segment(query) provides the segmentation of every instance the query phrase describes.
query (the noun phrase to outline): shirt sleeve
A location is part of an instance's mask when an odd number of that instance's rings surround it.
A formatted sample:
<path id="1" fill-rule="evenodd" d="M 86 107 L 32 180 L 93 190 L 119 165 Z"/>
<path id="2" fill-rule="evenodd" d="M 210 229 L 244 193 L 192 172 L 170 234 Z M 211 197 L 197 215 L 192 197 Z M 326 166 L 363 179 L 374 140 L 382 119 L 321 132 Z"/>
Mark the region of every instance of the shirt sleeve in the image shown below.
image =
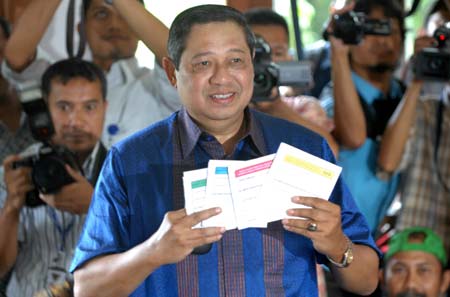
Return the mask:
<path id="1" fill-rule="evenodd" d="M 107 156 L 100 174 L 82 232 L 76 249 L 70 270 L 72 272 L 87 262 L 95 257 L 108 254 L 119 253 L 129 249 L 129 242 L 128 231 L 130 211 L 126 193 L 124 186 L 124 172 L 120 158 L 117 150 L 113 147 Z"/>
<path id="2" fill-rule="evenodd" d="M 45 70 L 49 67 L 51 63 L 50 59 L 46 55 L 43 50 L 38 47 L 36 52 L 36 56 L 32 62 L 23 71 L 19 72 L 12 70 L 6 62 L 6 60 L 4 60 L 1 66 L 1 71 L 3 75 L 8 81 L 11 84 L 17 88 L 19 86 L 29 81 L 35 81 L 40 83 L 41 77 Z"/>
<path id="3" fill-rule="evenodd" d="M 334 119 L 334 103 L 333 90 L 333 86 L 332 82 L 329 82 L 323 89 L 319 97 L 320 103 L 320 104 L 325 111 L 328 117 L 332 119 L 333 117 Z"/>

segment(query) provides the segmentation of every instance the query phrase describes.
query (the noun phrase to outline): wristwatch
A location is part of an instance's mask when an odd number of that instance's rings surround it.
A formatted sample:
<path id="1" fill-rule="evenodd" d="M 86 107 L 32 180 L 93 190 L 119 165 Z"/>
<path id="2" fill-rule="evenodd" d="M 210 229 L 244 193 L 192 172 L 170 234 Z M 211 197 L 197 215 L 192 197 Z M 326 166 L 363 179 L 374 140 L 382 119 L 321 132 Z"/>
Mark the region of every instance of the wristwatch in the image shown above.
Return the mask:
<path id="1" fill-rule="evenodd" d="M 347 236 L 348 245 L 346 250 L 344 253 L 343 258 L 341 262 L 337 262 L 333 260 L 329 257 L 327 255 L 327 259 L 335 266 L 339 268 L 344 268 L 349 266 L 352 262 L 354 258 L 353 256 L 353 252 L 352 248 L 353 244 L 349 238 Z"/>

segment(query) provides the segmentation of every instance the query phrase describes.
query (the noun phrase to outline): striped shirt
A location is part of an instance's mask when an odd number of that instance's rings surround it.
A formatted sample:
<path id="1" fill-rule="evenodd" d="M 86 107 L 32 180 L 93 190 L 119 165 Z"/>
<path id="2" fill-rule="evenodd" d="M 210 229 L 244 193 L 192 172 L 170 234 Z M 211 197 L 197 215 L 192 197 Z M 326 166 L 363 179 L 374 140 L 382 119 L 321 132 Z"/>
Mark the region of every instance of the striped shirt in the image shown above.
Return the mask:
<path id="1" fill-rule="evenodd" d="M 68 271 L 78 239 L 80 233 L 84 223 L 85 215 L 77 215 L 67 212 L 63 212 L 46 205 L 41 207 L 31 208 L 25 207 L 21 210 L 18 234 L 19 248 L 17 257 L 7 289 L 7 297 L 24 297 L 33 296 L 34 293 L 54 283 L 63 282 L 69 274 Z M 83 170 L 87 178 L 90 179 L 93 173 L 94 156 L 96 156 L 99 145 L 97 145 L 91 155 L 83 164 Z M 7 195 L 3 177 L 3 166 L 0 169 L 0 206 L 3 206 Z M 27 153 L 37 150 L 41 144 L 36 144 L 27 149 Z M 58 225 L 65 233 L 65 240 L 62 239 L 62 234 L 58 229 Z"/>
<path id="2" fill-rule="evenodd" d="M 450 131 L 450 106 L 448 100 L 443 106 L 442 125 L 439 148 L 437 152 L 437 163 L 434 159 L 436 139 L 438 100 L 424 100 L 418 102 L 414 136 L 410 141 L 408 153 L 404 158 L 406 162 L 401 187 L 402 207 L 398 222 L 399 229 L 414 226 L 422 226 L 431 228 L 442 237 L 449 255 L 450 253 Z"/>

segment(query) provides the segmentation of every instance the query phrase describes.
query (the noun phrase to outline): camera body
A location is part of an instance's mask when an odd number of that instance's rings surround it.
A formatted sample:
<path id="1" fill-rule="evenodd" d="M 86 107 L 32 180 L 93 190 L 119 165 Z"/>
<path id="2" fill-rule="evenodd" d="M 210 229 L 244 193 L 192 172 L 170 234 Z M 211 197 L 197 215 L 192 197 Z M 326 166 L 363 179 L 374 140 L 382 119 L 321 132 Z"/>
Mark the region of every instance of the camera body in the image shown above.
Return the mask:
<path id="1" fill-rule="evenodd" d="M 433 35 L 438 44 L 436 48 L 425 48 L 417 54 L 413 62 L 413 72 L 417 78 L 426 80 L 443 81 L 450 81 L 450 21 L 436 29 Z"/>
<path id="2" fill-rule="evenodd" d="M 64 186 L 75 181 L 66 171 L 65 166 L 67 164 L 73 168 L 79 168 L 76 158 L 72 152 L 62 146 L 52 146 L 45 144 L 41 147 L 40 147 L 37 153 L 27 156 L 20 160 L 13 163 L 13 168 L 24 167 L 31 167 L 31 176 L 35 189 L 26 194 L 26 198 L 25 205 L 29 207 L 34 207 L 45 204 L 39 197 L 39 193 L 48 194 L 55 193 Z"/>
<path id="3" fill-rule="evenodd" d="M 311 63 L 306 61 L 290 61 L 274 63 L 271 58 L 271 47 L 262 37 L 258 36 L 256 38 L 254 64 L 254 84 L 252 101 L 257 102 L 271 100 L 271 92 L 274 87 L 283 86 L 306 87 L 310 87 L 313 81 Z"/>
<path id="4" fill-rule="evenodd" d="M 346 44 L 358 45 L 361 42 L 365 35 L 380 35 L 385 36 L 390 35 L 392 30 L 390 20 L 380 20 L 368 19 L 364 13 L 358 12 L 350 11 L 339 15 L 339 14 L 333 15 L 333 36 L 342 40 Z M 328 40 L 328 32 L 324 30 L 324 39 Z"/>
<path id="5" fill-rule="evenodd" d="M 25 206 L 34 207 L 45 204 L 39 197 L 39 192 L 44 194 L 55 193 L 64 186 L 75 181 L 65 169 L 65 165 L 67 164 L 76 170 L 81 171 L 76 157 L 71 151 L 64 147 L 50 144 L 50 140 L 55 132 L 53 124 L 46 104 L 42 98 L 38 85 L 35 83 L 31 83 L 19 87 L 21 102 L 24 110 L 27 115 L 30 129 L 34 139 L 42 143 L 37 153 L 25 156 L 20 160 L 13 163 L 13 168 L 24 167 L 30 167 L 32 180 L 36 190 L 31 191 L 26 194 Z"/>

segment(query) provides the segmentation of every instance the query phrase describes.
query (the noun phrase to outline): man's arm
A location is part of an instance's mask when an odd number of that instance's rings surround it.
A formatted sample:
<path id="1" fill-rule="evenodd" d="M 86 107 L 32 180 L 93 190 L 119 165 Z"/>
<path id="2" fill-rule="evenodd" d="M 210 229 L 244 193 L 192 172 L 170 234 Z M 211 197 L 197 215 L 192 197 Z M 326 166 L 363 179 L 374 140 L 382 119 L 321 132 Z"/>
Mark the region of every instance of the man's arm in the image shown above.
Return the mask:
<path id="1" fill-rule="evenodd" d="M 415 122 L 417 104 L 423 82 L 414 80 L 409 86 L 402 100 L 394 113 L 391 117 L 389 122 L 383 134 L 380 147 L 380 151 L 378 157 L 378 165 L 382 170 L 390 173 L 395 171 L 401 162 L 405 147 L 410 134 L 411 128 Z"/>
<path id="2" fill-rule="evenodd" d="M 341 224 L 341 209 L 338 205 L 324 199 L 309 197 L 293 197 L 292 202 L 311 207 L 309 208 L 298 208 L 288 210 L 287 215 L 298 217 L 303 219 L 286 219 L 282 220 L 285 230 L 299 234 L 311 239 L 315 250 L 320 253 L 327 256 L 335 262 L 341 263 L 344 255 L 349 246 L 349 240 L 343 232 Z M 330 263 L 333 274 L 342 288 L 350 292 L 362 295 L 368 295 L 374 291 L 378 282 L 378 270 L 379 260 L 375 251 L 371 248 L 367 246 L 356 244 L 352 244 L 353 260 L 346 268 L 339 268 Z M 307 227 L 312 223 L 316 223 L 316 229 L 312 230 Z"/>
<path id="3" fill-rule="evenodd" d="M 183 209 L 166 213 L 159 230 L 147 240 L 125 252 L 98 257 L 88 262 L 76 270 L 74 274 L 75 280 L 74 292 L 76 297 L 94 296 L 98 297 L 105 296 L 126 296 L 132 293 L 154 270 L 163 265 L 179 262 L 189 255 L 195 247 L 214 242 L 220 240 L 226 228 L 213 227 L 209 228 L 191 229 L 198 223 L 220 213 L 220 209 L 212 208 L 189 215 Z"/>
<path id="4" fill-rule="evenodd" d="M 366 131 L 366 125 L 365 116 L 354 84 L 351 75 L 351 70 L 349 58 L 349 51 L 348 46 L 344 45 L 341 40 L 331 37 L 330 38 L 332 53 L 331 57 L 332 63 L 332 76 L 333 86 L 334 108 L 334 120 L 335 128 L 333 133 L 339 143 L 348 148 L 359 148 L 365 141 L 367 136 Z"/>
<path id="5" fill-rule="evenodd" d="M 337 143 L 331 134 L 323 128 L 308 120 L 302 117 L 290 107 L 279 98 L 275 100 L 270 102 L 260 102 L 254 104 L 257 109 L 261 111 L 271 115 L 275 117 L 281 118 L 286 120 L 303 126 L 315 132 L 325 138 L 333 153 L 336 158 L 339 152 L 339 147 Z"/>
<path id="6" fill-rule="evenodd" d="M 5 59 L 11 69 L 17 72 L 23 71 L 35 58 L 37 47 L 43 36 L 51 20 L 61 1 L 62 0 L 34 0 L 29 3 L 14 26 L 14 29 L 5 47 Z"/>
<path id="7" fill-rule="evenodd" d="M 4 174 L 4 178 L 6 186 L 6 200 L 0 212 L 0 277 L 3 277 L 12 267 L 16 261 L 18 250 L 18 233 L 20 212 L 25 202 L 25 197 L 27 192 L 33 189 L 30 176 L 30 168 L 23 167 L 15 169 L 12 168 L 12 163 L 20 159 L 20 156 L 8 156 L 4 161 L 3 165 L 5 170 Z"/>
<path id="8" fill-rule="evenodd" d="M 113 4 L 121 16 L 122 16 L 139 39 L 141 39 L 144 43 L 155 55 L 159 64 L 162 65 L 162 58 L 167 55 L 167 44 L 169 32 L 168 28 L 158 19 L 155 16 L 145 9 L 145 7 L 136 0 L 114 0 Z"/>

